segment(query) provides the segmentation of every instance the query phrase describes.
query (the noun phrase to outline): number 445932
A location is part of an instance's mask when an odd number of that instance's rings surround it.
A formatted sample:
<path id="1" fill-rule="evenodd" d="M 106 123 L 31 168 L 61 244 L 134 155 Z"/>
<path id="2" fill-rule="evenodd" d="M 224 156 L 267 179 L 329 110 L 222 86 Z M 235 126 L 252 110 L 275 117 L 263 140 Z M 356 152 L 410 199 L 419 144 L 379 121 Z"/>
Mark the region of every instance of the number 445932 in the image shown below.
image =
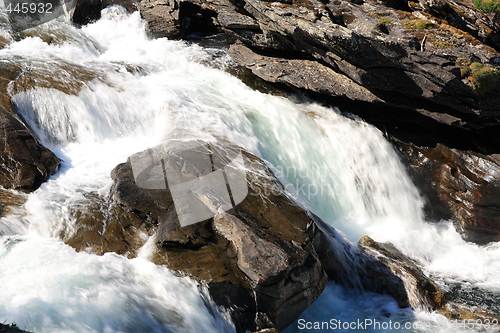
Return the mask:
<path id="1" fill-rule="evenodd" d="M 16 3 L 14 7 L 12 3 L 9 3 L 8 7 L 7 5 L 6 11 L 8 14 L 17 13 L 27 14 L 29 13 L 33 14 L 37 13 L 42 14 L 48 13 L 52 13 L 52 4 L 50 3 Z"/>

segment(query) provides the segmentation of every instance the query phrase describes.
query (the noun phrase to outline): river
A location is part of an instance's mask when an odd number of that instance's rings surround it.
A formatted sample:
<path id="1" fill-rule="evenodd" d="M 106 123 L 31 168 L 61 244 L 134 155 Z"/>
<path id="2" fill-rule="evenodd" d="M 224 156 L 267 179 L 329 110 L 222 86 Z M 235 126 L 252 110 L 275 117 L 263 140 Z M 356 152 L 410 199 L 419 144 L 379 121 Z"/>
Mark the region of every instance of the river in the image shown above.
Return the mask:
<path id="1" fill-rule="evenodd" d="M 298 102 L 252 90 L 224 69 L 234 65 L 224 51 L 182 41 L 148 38 L 138 11 L 132 14 L 117 6 L 106 8 L 100 21 L 77 29 L 62 18 L 31 29 L 31 36 L 14 41 L 0 51 L 0 61 L 17 63 L 33 73 L 57 73 L 57 80 L 82 86 L 77 95 L 65 94 L 56 89 L 38 88 L 13 95 L 12 101 L 43 143 L 63 161 L 60 171 L 33 193 L 25 195 L 26 203 L 15 212 L 0 219 L 0 320 L 34 332 L 234 332 L 234 327 L 226 312 L 216 307 L 209 299 L 205 291 L 188 278 L 177 277 L 165 268 L 154 265 L 148 259 L 149 241 L 133 260 L 110 253 L 100 256 L 76 251 L 63 243 L 74 231 L 77 222 L 70 211 L 88 204 L 90 195 L 108 197 L 111 184 L 110 171 L 129 156 L 171 138 L 214 140 L 222 138 L 239 145 L 265 160 L 301 203 L 355 243 L 365 234 L 378 241 L 391 242 L 406 254 L 421 261 L 424 269 L 443 289 L 470 303 L 500 312 L 500 243 L 481 246 L 463 241 L 450 222 L 426 223 L 423 212 L 423 201 L 395 150 L 379 130 L 356 117 L 309 101 Z M 398 308 L 397 303 L 388 296 L 347 289 L 331 281 L 321 296 L 285 333 L 306 332 L 305 323 L 331 321 L 335 324 L 368 319 L 385 325 L 342 330 L 326 328 L 315 332 L 467 332 L 479 330 L 455 327 L 441 315 Z M 76 76 L 66 69 L 73 66 L 95 74 L 91 80 Z M 401 324 L 401 329 L 389 328 L 388 322 Z M 39 37 L 52 36 L 50 45 Z"/>

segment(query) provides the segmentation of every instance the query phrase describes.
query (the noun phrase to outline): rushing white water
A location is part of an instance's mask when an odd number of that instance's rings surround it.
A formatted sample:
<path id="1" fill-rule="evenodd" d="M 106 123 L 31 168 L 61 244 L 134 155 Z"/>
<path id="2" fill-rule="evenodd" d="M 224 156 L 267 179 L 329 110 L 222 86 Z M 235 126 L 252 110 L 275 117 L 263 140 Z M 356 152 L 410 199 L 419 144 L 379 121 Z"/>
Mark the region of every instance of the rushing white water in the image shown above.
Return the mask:
<path id="1" fill-rule="evenodd" d="M 62 169 L 27 199 L 23 213 L 1 218 L 3 234 L 0 251 L 2 299 L 0 303 L 0 318 L 37 332 L 147 332 L 159 331 L 188 332 L 231 331 L 232 327 L 226 315 L 215 310 L 190 280 L 174 277 L 168 270 L 147 263 L 147 248 L 140 252 L 141 258 L 130 260 L 110 253 L 102 257 L 76 252 L 57 240 L 63 231 L 68 235 L 76 222 L 69 213 L 70 207 L 86 205 L 88 193 L 107 196 L 111 182 L 110 171 L 129 156 L 169 138 L 225 139 L 238 144 L 268 161 L 285 185 L 304 205 L 355 242 L 366 234 L 378 241 L 391 241 L 405 253 L 421 260 L 426 271 L 436 277 L 445 289 L 457 282 L 471 285 L 479 295 L 487 293 L 495 300 L 500 299 L 500 246 L 496 244 L 481 247 L 463 241 L 449 222 L 430 224 L 424 221 L 420 197 L 391 146 L 377 129 L 359 120 L 313 103 L 297 104 L 289 100 L 256 92 L 221 70 L 229 63 L 228 57 L 218 51 L 167 39 L 148 40 L 139 13 L 127 14 L 121 6 L 104 9 L 102 20 L 78 30 L 64 22 L 52 22 L 34 29 L 34 35 L 54 35 L 51 45 L 36 37 L 27 37 L 0 50 L 0 60 L 15 62 L 34 73 L 43 73 L 57 65 L 59 77 L 82 86 L 77 95 L 68 95 L 54 89 L 38 88 L 15 94 L 13 101 L 43 143 L 63 159 Z M 323 294 L 300 318 L 309 321 L 372 319 L 405 323 L 443 323 L 443 316 L 398 309 L 391 297 L 366 293 L 358 295 L 331 283 Z M 60 63 L 92 71 L 90 82 L 82 79 L 86 74 L 75 75 Z M 402 331 L 457 332 L 453 328 L 442 326 L 429 331 L 424 325 Z M 297 321 L 286 331 L 302 331 Z"/>

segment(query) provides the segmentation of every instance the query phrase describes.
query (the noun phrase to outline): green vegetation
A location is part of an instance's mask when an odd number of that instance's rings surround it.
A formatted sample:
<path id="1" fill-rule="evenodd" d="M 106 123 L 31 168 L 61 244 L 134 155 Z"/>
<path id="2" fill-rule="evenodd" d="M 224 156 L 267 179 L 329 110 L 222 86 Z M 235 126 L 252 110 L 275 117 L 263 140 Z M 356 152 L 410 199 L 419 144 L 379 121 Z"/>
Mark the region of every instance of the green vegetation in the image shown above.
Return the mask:
<path id="1" fill-rule="evenodd" d="M 453 47 L 453 45 L 452 44 L 445 41 L 438 40 L 434 40 L 436 41 L 433 41 L 433 45 L 438 49 L 449 49 Z"/>
<path id="2" fill-rule="evenodd" d="M 390 19 L 386 18 L 381 18 L 379 21 L 380 23 L 384 24 L 388 24 L 392 21 Z"/>
<path id="3" fill-rule="evenodd" d="M 473 62 L 468 64 L 463 64 L 463 61 L 460 69 L 462 77 L 467 77 L 468 81 L 471 83 L 474 90 L 480 93 L 484 93 L 489 91 L 495 88 L 497 81 L 500 76 L 499 70 L 491 67 L 485 66 L 482 64 L 477 62 Z"/>
<path id="4" fill-rule="evenodd" d="M 404 25 L 408 27 L 412 27 L 412 28 L 424 30 L 431 29 L 435 27 L 435 24 L 428 20 L 423 20 L 417 19 L 415 20 L 409 20 L 404 22 Z"/>
<path id="5" fill-rule="evenodd" d="M 3 325 L 4 325 L 11 328 L 20 330 L 20 329 L 16 323 L 10 323 L 12 324 L 5 323 L 8 321 L 4 321 L 4 322 L 0 324 Z M 1 327 L 0 330 L 1 332 Z"/>
<path id="6" fill-rule="evenodd" d="M 479 9 L 485 12 L 498 12 L 500 9 L 500 0 L 474 0 L 473 3 L 477 9 Z"/>

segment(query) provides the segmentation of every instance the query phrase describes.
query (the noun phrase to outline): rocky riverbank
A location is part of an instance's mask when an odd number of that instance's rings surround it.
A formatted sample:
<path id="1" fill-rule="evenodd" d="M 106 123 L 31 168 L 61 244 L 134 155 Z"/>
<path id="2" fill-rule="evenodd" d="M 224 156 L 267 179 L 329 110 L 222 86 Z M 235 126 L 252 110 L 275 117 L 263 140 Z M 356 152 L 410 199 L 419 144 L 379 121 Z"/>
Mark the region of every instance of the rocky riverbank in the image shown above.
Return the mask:
<path id="1" fill-rule="evenodd" d="M 157 37 L 183 38 L 192 33 L 212 34 L 222 31 L 237 40 L 228 50 L 233 59 L 255 76 L 278 90 L 301 92 L 326 104 L 339 105 L 346 111 L 357 113 L 383 130 L 398 149 L 427 201 L 426 212 L 430 220 L 453 219 L 464 238 L 481 244 L 499 240 L 499 158 L 500 140 L 494 135 L 498 124 L 499 89 L 497 82 L 500 60 L 497 15 L 483 14 L 470 3 L 343 1 L 319 2 L 315 0 L 272 2 L 257 1 L 145 0 L 120 2 L 131 11 L 139 9 L 148 22 L 151 35 Z M 250 193 L 237 206 L 182 229 L 169 186 L 150 189 L 138 186 L 130 159 L 112 170 L 113 186 L 108 197 L 86 194 L 90 204 L 72 208 L 71 214 L 78 222 L 76 229 L 63 235 L 65 242 L 78 250 L 100 254 L 114 252 L 133 258 L 145 247 L 154 263 L 166 266 L 181 275 L 189 275 L 205 286 L 216 303 L 229 309 L 238 331 L 282 330 L 295 320 L 321 293 L 329 279 L 345 285 L 388 294 L 394 297 L 400 306 L 440 311 L 451 318 L 474 317 L 461 307 L 447 302 L 445 293 L 424 274 L 419 264 L 393 247 L 363 236 L 359 244 L 351 244 L 316 216 L 299 206 L 290 196 L 262 160 L 226 142 L 214 142 L 205 146 L 217 160 L 229 161 L 234 151 L 241 151 L 244 159 L 245 185 Z M 19 64 L 2 64 L 0 83 L 0 108 L 3 119 L 0 185 L 6 188 L 32 192 L 58 170 L 60 160 L 40 142 L 18 114 L 10 97 L 36 87 L 57 89 L 67 94 L 76 94 L 86 82 L 99 78 L 99 71 L 61 64 L 56 71 L 30 71 Z M 101 3 L 80 1 L 75 19 L 81 25 L 97 18 Z M 23 197 L 1 189 L 1 214 L 23 203 Z M 183 149 L 183 142 L 167 142 L 154 150 L 167 152 L 166 159 Z M 201 200 L 209 211 L 216 205 L 209 197 Z"/>

